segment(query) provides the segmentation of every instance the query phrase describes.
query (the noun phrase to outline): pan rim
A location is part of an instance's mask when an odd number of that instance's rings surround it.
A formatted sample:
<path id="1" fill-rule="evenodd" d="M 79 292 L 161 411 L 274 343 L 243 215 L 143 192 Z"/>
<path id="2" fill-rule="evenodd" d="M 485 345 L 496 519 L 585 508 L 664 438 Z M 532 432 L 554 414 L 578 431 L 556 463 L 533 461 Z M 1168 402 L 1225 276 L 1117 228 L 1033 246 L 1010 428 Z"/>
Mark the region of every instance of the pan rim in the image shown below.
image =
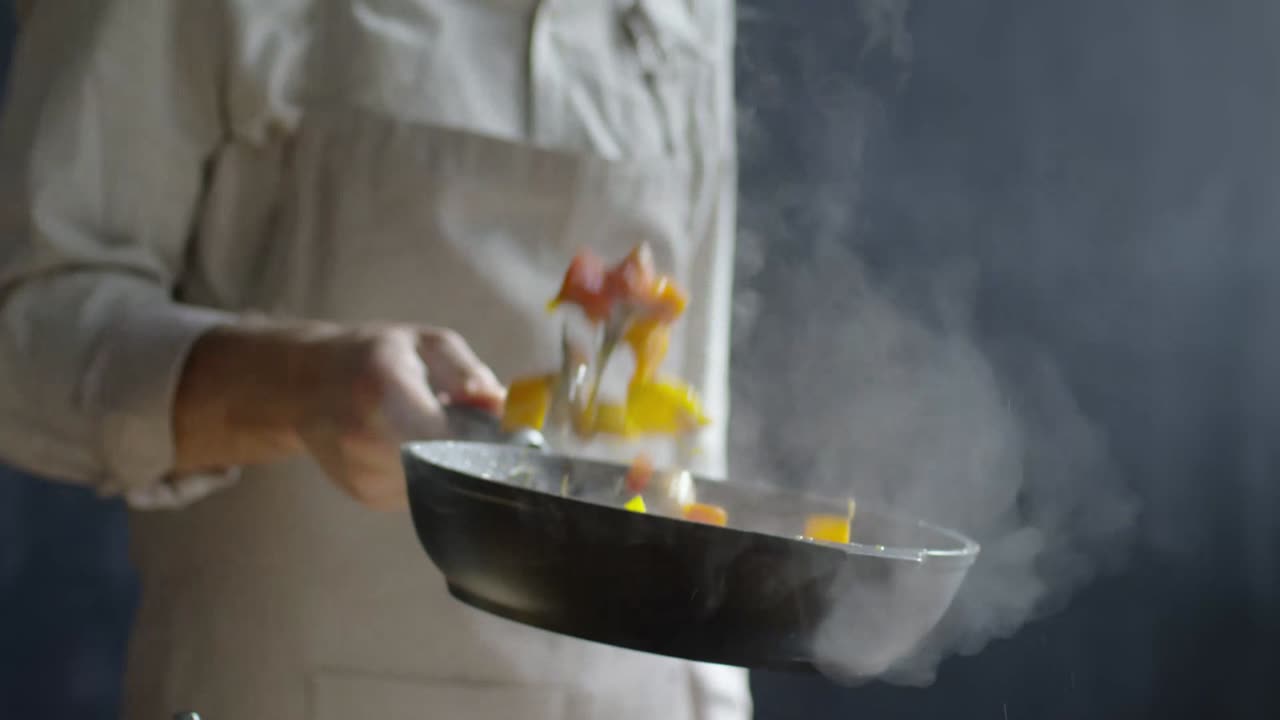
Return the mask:
<path id="1" fill-rule="evenodd" d="M 898 546 L 852 542 L 836 543 L 731 527 L 712 526 L 667 515 L 651 515 L 652 520 L 692 525 L 720 533 L 730 533 L 743 539 L 764 538 L 820 547 L 846 554 L 924 565 L 968 567 L 974 563 L 981 549 L 980 544 L 959 531 L 892 510 L 871 506 L 865 509 L 884 517 L 912 524 L 947 538 L 958 546 L 953 548 Z M 635 514 L 623 508 L 581 498 L 565 496 L 517 485 L 487 477 L 425 454 L 436 448 L 457 447 L 488 448 L 604 468 L 626 472 L 626 466 L 603 460 L 485 442 L 444 439 L 407 442 L 401 446 L 402 455 L 474 481 L 481 485 L 501 489 L 507 494 L 522 494 L 616 512 L 621 517 Z M 770 493 L 782 493 L 798 499 L 816 502 L 830 502 L 834 500 L 810 494 L 788 491 L 778 487 L 745 481 L 732 481 L 693 475 L 695 482 L 714 483 L 731 483 L 736 487 L 748 488 Z M 510 504 L 513 499 L 494 497 L 486 493 L 485 499 Z"/>

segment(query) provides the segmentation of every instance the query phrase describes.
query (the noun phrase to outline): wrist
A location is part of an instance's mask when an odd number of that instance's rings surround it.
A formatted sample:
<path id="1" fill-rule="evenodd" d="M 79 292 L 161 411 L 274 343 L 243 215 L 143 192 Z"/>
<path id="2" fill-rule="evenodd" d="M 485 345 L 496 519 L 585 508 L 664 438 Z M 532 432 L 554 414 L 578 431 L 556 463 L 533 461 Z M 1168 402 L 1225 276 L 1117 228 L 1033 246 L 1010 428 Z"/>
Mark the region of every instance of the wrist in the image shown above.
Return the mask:
<path id="1" fill-rule="evenodd" d="M 197 339 L 188 356 L 175 399 L 173 415 L 177 451 L 176 469 L 181 472 L 269 461 L 296 453 L 301 448 L 296 429 L 305 409 L 306 390 L 319 380 L 310 369 L 308 346 L 314 343 L 318 328 L 301 325 L 248 321 L 242 324 L 218 326 Z"/>

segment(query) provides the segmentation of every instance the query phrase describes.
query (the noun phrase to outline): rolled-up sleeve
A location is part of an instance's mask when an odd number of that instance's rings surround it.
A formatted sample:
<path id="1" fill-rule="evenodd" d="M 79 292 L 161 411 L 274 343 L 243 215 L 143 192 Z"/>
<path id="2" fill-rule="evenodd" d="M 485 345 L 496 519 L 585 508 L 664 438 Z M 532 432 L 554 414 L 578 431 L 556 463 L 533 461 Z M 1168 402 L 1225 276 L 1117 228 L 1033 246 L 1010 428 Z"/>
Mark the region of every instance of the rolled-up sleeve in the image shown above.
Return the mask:
<path id="1" fill-rule="evenodd" d="M 107 493 L 145 493 L 164 488 L 173 465 L 172 403 L 186 354 L 198 335 L 231 317 L 174 301 L 174 290 L 183 273 L 208 163 L 222 140 L 219 94 L 220 54 L 217 3 L 200 0 L 40 0 L 20 35 L 10 81 L 10 95 L 0 129 L 0 406 L 0 459 L 54 478 L 95 486 Z"/>

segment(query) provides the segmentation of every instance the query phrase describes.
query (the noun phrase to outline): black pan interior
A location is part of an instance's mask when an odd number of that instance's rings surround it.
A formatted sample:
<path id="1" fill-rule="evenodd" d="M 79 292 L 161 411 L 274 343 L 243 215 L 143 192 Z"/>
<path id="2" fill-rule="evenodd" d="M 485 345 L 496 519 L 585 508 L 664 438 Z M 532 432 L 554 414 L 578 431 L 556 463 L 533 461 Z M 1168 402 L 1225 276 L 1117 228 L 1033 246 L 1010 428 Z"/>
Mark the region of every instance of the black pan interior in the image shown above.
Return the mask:
<path id="1" fill-rule="evenodd" d="M 533 449 L 464 442 L 444 442 L 413 445 L 413 455 L 439 468 L 510 487 L 619 509 L 629 495 L 621 489 L 627 468 L 621 465 L 546 454 Z M 806 517 L 815 514 L 841 515 L 848 511 L 849 499 L 821 498 L 751 483 L 719 481 L 693 477 L 698 500 L 727 508 L 731 529 L 775 536 L 792 540 L 798 539 Z M 837 546 L 846 551 L 946 561 L 951 558 L 966 558 L 973 550 L 971 542 L 959 534 L 875 507 L 858 508 L 852 528 L 851 546 Z M 649 507 L 659 514 L 679 517 L 678 509 L 657 504 L 650 498 Z"/>

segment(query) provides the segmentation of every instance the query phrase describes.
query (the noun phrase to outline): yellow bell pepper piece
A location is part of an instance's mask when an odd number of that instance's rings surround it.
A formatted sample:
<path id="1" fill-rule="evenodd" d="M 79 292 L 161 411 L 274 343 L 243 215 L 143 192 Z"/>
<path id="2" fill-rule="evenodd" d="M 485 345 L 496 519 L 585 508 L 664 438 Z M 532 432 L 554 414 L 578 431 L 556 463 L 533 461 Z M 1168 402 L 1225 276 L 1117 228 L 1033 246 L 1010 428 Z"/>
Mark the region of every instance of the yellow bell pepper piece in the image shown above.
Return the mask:
<path id="1" fill-rule="evenodd" d="M 647 509 L 643 497 L 637 494 L 624 504 L 624 508 L 633 512 L 646 513 Z"/>
<path id="2" fill-rule="evenodd" d="M 806 520 L 803 536 L 810 539 L 815 540 L 843 544 L 850 543 L 851 531 L 851 518 L 846 516 L 826 515 L 810 515 Z"/>
<path id="3" fill-rule="evenodd" d="M 708 424 L 709 420 L 704 414 L 694 391 L 688 386 L 673 382 L 640 382 L 631 383 L 627 398 L 627 413 L 628 425 L 634 432 L 644 434 L 679 434 L 694 427 Z"/>
<path id="4" fill-rule="evenodd" d="M 550 405 L 555 375 L 543 375 L 516 379 L 509 385 L 501 425 L 504 431 L 511 432 L 521 428 L 542 429 Z"/>
<path id="5" fill-rule="evenodd" d="M 574 432 L 580 437 L 592 437 L 596 432 L 596 422 L 599 410 L 599 403 L 594 406 L 583 406 L 575 408 L 571 415 L 570 419 Z"/>
<path id="6" fill-rule="evenodd" d="M 598 433 L 629 437 L 634 434 L 628 422 L 627 409 L 625 405 L 614 403 L 598 403 L 596 409 L 593 425 L 593 429 Z"/>

